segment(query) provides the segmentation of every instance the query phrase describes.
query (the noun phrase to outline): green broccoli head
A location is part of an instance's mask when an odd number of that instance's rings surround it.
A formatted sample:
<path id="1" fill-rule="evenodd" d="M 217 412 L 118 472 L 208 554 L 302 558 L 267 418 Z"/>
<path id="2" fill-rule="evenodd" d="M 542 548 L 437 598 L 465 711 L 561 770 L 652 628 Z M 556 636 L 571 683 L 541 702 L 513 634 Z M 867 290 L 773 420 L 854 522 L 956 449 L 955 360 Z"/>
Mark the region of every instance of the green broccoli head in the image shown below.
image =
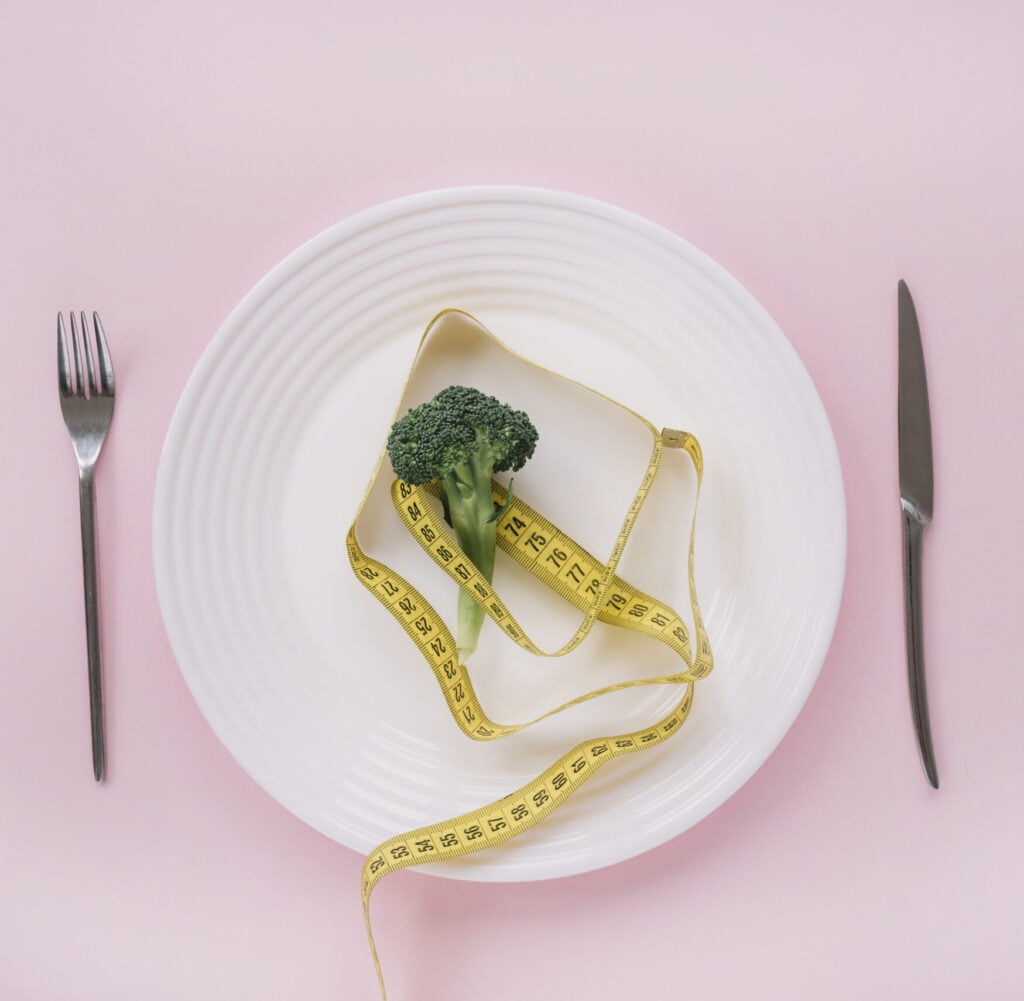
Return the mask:
<path id="1" fill-rule="evenodd" d="M 473 388 L 462 386 L 451 386 L 439 392 L 432 400 L 412 409 L 393 425 L 387 443 L 387 449 L 396 475 L 410 484 L 420 485 L 437 478 L 443 480 L 462 466 L 490 463 L 491 472 L 518 471 L 533 454 L 538 438 L 538 432 L 525 412 L 517 410 Z"/>
<path id="2" fill-rule="evenodd" d="M 488 582 L 493 580 L 496 545 L 496 523 L 512 503 L 511 483 L 505 505 L 497 509 L 492 497 L 491 473 L 520 469 L 533 454 L 539 435 L 528 416 L 475 389 L 463 386 L 451 386 L 438 393 L 432 400 L 412 409 L 393 425 L 386 445 L 396 476 L 411 484 L 420 486 L 437 478 L 442 486 L 447 518 L 455 531 L 461 548 Z M 457 650 L 464 663 L 475 649 L 485 613 L 467 592 L 459 589 Z"/>

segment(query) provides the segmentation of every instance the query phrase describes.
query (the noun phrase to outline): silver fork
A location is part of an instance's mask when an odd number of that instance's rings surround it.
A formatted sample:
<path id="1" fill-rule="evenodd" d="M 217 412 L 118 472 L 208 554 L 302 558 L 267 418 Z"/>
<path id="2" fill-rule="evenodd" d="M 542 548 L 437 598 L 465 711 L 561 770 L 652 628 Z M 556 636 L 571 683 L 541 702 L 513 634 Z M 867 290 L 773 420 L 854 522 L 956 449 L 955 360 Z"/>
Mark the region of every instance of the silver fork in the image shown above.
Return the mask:
<path id="1" fill-rule="evenodd" d="M 110 425 L 114 409 L 114 373 L 99 314 L 93 313 L 96 361 L 94 365 L 90 334 L 84 311 L 80 313 L 81 333 L 78 328 L 74 312 L 69 312 L 72 367 L 62 313 L 57 315 L 58 378 L 61 408 L 78 463 L 84 586 L 93 767 L 96 781 L 104 781 L 106 771 L 96 559 L 96 538 L 94 504 L 94 476 L 95 466 Z M 82 355 L 85 359 L 85 378 L 83 378 Z"/>

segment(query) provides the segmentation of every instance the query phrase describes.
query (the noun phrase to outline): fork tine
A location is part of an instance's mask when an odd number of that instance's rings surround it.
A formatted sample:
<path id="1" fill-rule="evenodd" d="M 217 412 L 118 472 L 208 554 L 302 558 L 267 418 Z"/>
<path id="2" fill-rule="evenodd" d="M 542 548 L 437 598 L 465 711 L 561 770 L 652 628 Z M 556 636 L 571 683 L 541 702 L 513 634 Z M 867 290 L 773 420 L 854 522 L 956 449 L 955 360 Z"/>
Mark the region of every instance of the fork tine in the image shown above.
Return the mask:
<path id="1" fill-rule="evenodd" d="M 98 395 L 98 392 L 91 348 L 90 343 L 92 339 L 90 335 L 84 310 L 80 314 L 82 341 L 88 377 L 88 386 L 90 396 Z"/>
<path id="2" fill-rule="evenodd" d="M 72 391 L 66 335 L 62 315 L 59 311 L 57 321 L 57 343 L 58 365 L 58 377 L 59 389 L 62 395 L 70 395 Z"/>
<path id="3" fill-rule="evenodd" d="M 99 314 L 94 310 L 93 317 L 97 343 L 97 353 L 99 368 L 101 392 L 109 394 L 114 394 L 114 374 L 110 355 Z"/>
<path id="4" fill-rule="evenodd" d="M 78 325 L 75 321 L 75 311 L 72 309 L 68 309 L 68 317 L 71 321 L 71 346 L 72 356 L 75 360 L 75 392 L 80 396 L 85 396 L 85 380 L 82 375 L 82 350 L 79 346 L 78 331 Z"/>
<path id="5" fill-rule="evenodd" d="M 75 316 L 73 311 L 69 311 L 69 317 L 71 332 L 72 351 L 73 355 L 75 376 L 75 383 L 72 391 L 78 395 L 84 395 L 84 382 L 82 373 L 78 334 Z"/>

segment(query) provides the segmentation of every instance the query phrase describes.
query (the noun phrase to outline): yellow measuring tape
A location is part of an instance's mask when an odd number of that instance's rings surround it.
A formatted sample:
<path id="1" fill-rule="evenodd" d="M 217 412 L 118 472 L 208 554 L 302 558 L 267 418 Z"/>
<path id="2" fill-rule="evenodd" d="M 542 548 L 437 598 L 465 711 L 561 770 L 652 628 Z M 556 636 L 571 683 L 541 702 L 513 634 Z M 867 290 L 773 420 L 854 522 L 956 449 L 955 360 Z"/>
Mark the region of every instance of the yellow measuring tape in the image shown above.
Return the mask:
<path id="1" fill-rule="evenodd" d="M 683 450 L 696 466 L 698 498 L 703 474 L 703 459 L 698 440 L 689 433 L 668 429 L 660 431 L 638 414 L 594 390 L 588 390 L 638 418 L 651 432 L 653 453 L 606 562 L 595 557 L 516 495 L 498 525 L 498 546 L 542 583 L 585 614 L 576 632 L 559 650 L 548 653 L 536 647 L 499 595 L 463 552 L 440 514 L 437 483 L 417 487 L 396 479 L 390 491 L 394 507 L 405 528 L 438 567 L 474 598 L 494 622 L 516 645 L 537 656 L 562 656 L 579 646 L 596 621 L 626 628 L 666 643 L 686 665 L 679 673 L 609 685 L 584 694 L 527 723 L 503 724 L 489 718 L 476 696 L 467 667 L 459 662 L 454 638 L 438 613 L 412 584 L 361 549 L 355 531 L 385 459 L 383 450 L 346 539 L 348 554 L 356 577 L 388 610 L 407 633 L 435 675 L 455 724 L 472 740 L 492 740 L 513 734 L 543 719 L 604 694 L 642 685 L 665 684 L 685 685 L 682 696 L 669 713 L 651 725 L 631 732 L 585 740 L 570 750 L 536 778 L 501 799 L 464 814 L 392 837 L 370 852 L 363 869 L 361 891 L 368 936 L 383 999 L 386 991 L 370 923 L 369 901 L 374 887 L 391 872 L 418 864 L 452 859 L 498 845 L 531 828 L 558 808 L 607 761 L 659 745 L 680 729 L 692 707 L 694 683 L 710 673 L 714 660 L 696 596 L 694 569 L 696 501 L 689 536 L 688 565 L 689 596 L 694 630 L 693 645 L 683 619 L 672 607 L 630 585 L 615 573 L 634 523 L 654 483 L 666 447 Z M 549 371 L 515 353 L 469 315 L 458 310 L 446 310 L 433 319 L 422 337 L 403 394 L 403 400 L 424 345 L 436 325 L 446 318 L 466 323 L 512 356 L 544 372 Z M 494 501 L 502 506 L 508 497 L 504 486 L 492 482 Z"/>

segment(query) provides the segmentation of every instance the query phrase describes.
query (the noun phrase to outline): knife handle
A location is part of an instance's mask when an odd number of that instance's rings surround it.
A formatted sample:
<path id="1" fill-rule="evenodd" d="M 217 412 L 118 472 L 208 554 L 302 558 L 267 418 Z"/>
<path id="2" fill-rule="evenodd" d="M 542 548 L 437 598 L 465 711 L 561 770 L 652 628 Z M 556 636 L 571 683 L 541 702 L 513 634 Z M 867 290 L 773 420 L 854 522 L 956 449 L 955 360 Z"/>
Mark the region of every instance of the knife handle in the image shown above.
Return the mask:
<path id="1" fill-rule="evenodd" d="M 922 619 L 921 576 L 924 524 L 913 510 L 904 504 L 903 512 L 905 623 L 910 700 L 914 726 L 923 767 L 930 784 L 937 789 L 939 784 L 932 742 L 926 691 Z"/>

